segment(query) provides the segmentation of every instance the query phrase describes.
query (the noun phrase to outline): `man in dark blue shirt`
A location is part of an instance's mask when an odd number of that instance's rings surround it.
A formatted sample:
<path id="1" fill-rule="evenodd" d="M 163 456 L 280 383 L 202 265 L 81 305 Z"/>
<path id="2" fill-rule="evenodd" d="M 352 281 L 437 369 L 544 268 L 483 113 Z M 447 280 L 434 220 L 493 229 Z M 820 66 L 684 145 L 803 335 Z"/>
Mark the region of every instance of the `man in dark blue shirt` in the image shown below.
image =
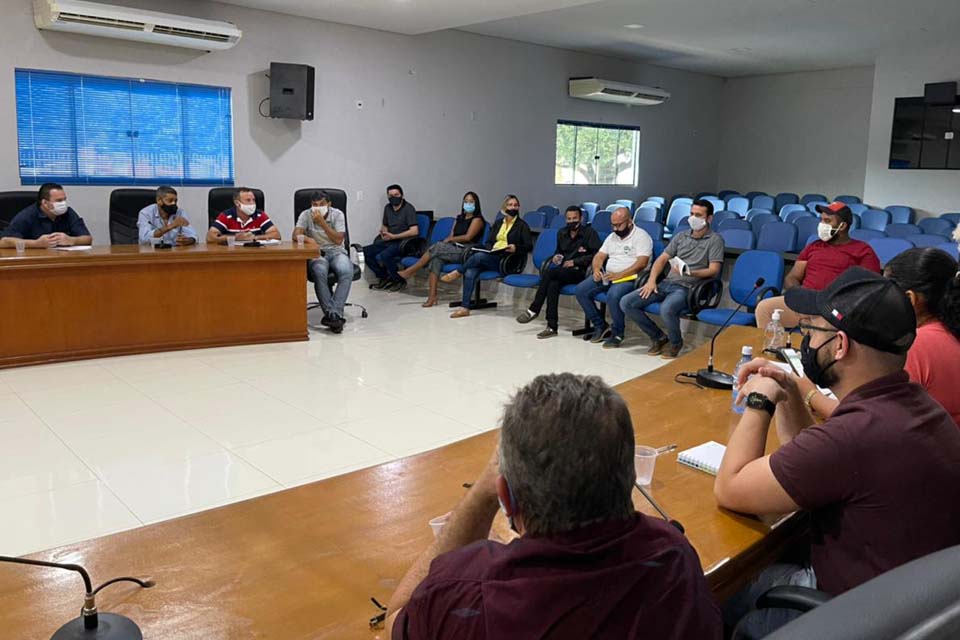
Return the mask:
<path id="1" fill-rule="evenodd" d="M 45 183 L 39 189 L 37 202 L 21 211 L 15 216 L 5 231 L 4 237 L 0 239 L 0 248 L 15 248 L 17 239 L 24 239 L 26 248 L 51 248 L 60 246 L 87 245 L 92 244 L 92 238 L 82 218 L 68 205 L 65 191 L 61 185 L 54 183 Z"/>

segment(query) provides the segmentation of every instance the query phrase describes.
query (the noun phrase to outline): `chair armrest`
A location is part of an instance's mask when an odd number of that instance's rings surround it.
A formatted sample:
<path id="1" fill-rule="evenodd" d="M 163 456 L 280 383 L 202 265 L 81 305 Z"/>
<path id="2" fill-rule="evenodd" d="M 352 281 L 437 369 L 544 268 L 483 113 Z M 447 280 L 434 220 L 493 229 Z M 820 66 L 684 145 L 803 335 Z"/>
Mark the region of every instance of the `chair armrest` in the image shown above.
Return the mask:
<path id="1" fill-rule="evenodd" d="M 690 315 L 695 317 L 701 310 L 706 309 L 715 308 L 719 305 L 723 290 L 723 284 L 719 277 L 700 281 L 691 288 L 688 294 L 688 307 Z"/>
<path id="2" fill-rule="evenodd" d="M 651 276 L 652 267 L 648 267 L 640 273 L 635 283 L 635 288 L 638 289 L 644 286 L 649 280 L 650 274 Z M 657 284 L 661 283 L 667 276 L 667 272 L 662 271 L 657 279 Z"/>
<path id="3" fill-rule="evenodd" d="M 415 236 L 417 237 L 407 238 L 401 241 L 400 250 L 402 256 L 422 256 L 427 246 L 427 242 L 423 237 Z"/>
<path id="4" fill-rule="evenodd" d="M 756 609 L 783 608 L 803 612 L 809 611 L 830 600 L 832 596 L 822 591 L 808 587 L 789 585 L 784 585 L 771 588 L 757 599 Z"/>
<path id="5" fill-rule="evenodd" d="M 518 274 L 522 272 L 526 264 L 527 254 L 514 253 L 505 255 L 500 261 L 500 273 L 505 275 L 512 274 Z"/>
<path id="6" fill-rule="evenodd" d="M 756 298 L 757 302 L 765 299 L 768 297 L 776 297 L 781 295 L 780 289 L 773 287 L 767 287 L 760 291 Z"/>

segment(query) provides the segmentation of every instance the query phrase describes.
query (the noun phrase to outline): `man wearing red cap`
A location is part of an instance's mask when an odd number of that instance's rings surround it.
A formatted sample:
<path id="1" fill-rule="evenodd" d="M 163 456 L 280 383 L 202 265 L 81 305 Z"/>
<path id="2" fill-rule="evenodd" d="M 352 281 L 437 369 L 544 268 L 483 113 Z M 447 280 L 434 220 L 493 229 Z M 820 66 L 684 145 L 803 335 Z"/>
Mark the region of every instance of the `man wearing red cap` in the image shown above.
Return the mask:
<path id="1" fill-rule="evenodd" d="M 853 213 L 844 202 L 834 202 L 828 205 L 818 205 L 817 210 L 820 214 L 821 220 L 817 231 L 819 239 L 803 249 L 784 281 L 784 291 L 801 286 L 806 289 L 823 290 L 838 276 L 850 267 L 859 266 L 881 274 L 881 265 L 870 244 L 850 238 L 849 233 L 853 220 Z M 785 328 L 793 328 L 799 323 L 798 315 L 786 307 L 783 296 L 762 300 L 756 307 L 756 320 L 758 328 L 765 328 L 770 321 L 775 310 L 782 310 L 781 323 Z"/>

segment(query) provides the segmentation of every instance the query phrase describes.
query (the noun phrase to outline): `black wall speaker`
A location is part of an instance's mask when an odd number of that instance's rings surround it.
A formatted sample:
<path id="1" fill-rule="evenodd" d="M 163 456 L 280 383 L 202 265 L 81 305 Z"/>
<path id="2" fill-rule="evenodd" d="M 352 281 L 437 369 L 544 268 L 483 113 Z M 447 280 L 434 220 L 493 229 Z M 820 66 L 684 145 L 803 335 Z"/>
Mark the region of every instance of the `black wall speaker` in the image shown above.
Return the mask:
<path id="1" fill-rule="evenodd" d="M 925 84 L 924 99 L 924 104 L 937 106 L 942 105 L 952 105 L 956 104 L 957 98 L 957 81 L 949 82 L 931 83 Z"/>
<path id="2" fill-rule="evenodd" d="M 270 117 L 313 121 L 314 115 L 315 67 L 305 65 L 270 62 Z"/>

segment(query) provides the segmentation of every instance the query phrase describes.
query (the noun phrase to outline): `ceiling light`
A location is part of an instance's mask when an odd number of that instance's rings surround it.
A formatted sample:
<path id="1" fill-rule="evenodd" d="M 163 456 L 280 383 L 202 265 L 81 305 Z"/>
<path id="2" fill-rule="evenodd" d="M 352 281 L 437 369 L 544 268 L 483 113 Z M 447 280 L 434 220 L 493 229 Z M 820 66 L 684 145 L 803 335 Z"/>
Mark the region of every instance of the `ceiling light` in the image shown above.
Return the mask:
<path id="1" fill-rule="evenodd" d="M 644 25 L 640 24 L 630 23 L 632 24 L 627 24 L 623 25 L 624 28 L 631 29 L 640 29 L 644 27 Z"/>
<path id="2" fill-rule="evenodd" d="M 952 110 L 953 113 L 957 113 L 960 114 L 960 107 L 954 107 Z"/>

